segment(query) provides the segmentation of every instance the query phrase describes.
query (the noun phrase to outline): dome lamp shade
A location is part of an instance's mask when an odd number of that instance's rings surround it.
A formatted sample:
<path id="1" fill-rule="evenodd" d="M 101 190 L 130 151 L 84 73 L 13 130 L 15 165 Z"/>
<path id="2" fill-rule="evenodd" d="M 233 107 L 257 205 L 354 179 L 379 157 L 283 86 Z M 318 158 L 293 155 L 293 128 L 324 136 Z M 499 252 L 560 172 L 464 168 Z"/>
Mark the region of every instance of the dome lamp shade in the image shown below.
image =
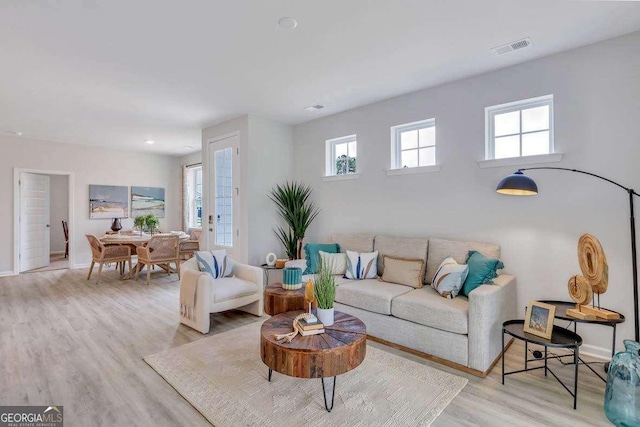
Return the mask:
<path id="1" fill-rule="evenodd" d="M 526 196 L 536 195 L 538 192 L 537 186 L 534 180 L 527 176 L 526 177 L 520 169 L 514 173 L 502 179 L 498 185 L 496 191 L 501 194 L 509 195 Z"/>

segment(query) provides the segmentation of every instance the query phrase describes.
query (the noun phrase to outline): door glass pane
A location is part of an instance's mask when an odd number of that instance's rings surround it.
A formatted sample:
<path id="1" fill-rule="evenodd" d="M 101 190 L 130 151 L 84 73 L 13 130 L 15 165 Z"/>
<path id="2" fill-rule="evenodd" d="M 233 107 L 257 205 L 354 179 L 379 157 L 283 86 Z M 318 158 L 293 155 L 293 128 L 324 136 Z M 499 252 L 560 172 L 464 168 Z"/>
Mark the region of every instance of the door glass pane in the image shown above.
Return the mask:
<path id="1" fill-rule="evenodd" d="M 419 148 L 419 166 L 427 166 L 436 164 L 435 159 L 435 147 L 429 147 L 425 148 Z"/>
<path id="2" fill-rule="evenodd" d="M 216 183 L 215 202 L 215 233 L 216 245 L 221 246 L 233 246 L 232 232 L 233 228 L 233 190 L 232 159 L 233 147 L 228 147 L 215 152 L 215 165 L 216 169 L 215 174 Z"/>
<path id="3" fill-rule="evenodd" d="M 536 155 L 545 154 L 549 154 L 549 131 L 541 131 L 543 132 L 538 132 L 526 134 L 522 135 L 522 156 Z"/>
<path id="4" fill-rule="evenodd" d="M 424 128 L 419 130 L 419 146 L 422 147 L 432 146 L 436 144 L 435 137 L 435 126 L 430 126 L 432 127 Z"/>
<path id="5" fill-rule="evenodd" d="M 407 167 L 414 167 L 418 166 L 418 150 L 414 149 L 412 150 L 402 151 L 401 154 L 401 166 L 402 168 Z"/>
<path id="6" fill-rule="evenodd" d="M 506 135 L 516 134 L 520 132 L 520 111 L 515 111 L 508 113 L 496 114 L 494 117 L 494 134 L 496 137 Z"/>
<path id="7" fill-rule="evenodd" d="M 412 131 L 405 131 L 400 134 L 401 146 L 401 150 L 417 148 L 418 144 L 418 133 L 417 129 Z"/>
<path id="8" fill-rule="evenodd" d="M 522 110 L 522 132 L 529 132 L 541 130 L 545 130 L 549 129 L 549 105 L 544 106 Z"/>
<path id="9" fill-rule="evenodd" d="M 519 151 L 519 137 L 517 134 L 516 136 L 512 136 L 497 138 L 495 138 L 495 159 L 517 157 L 520 155 Z"/>

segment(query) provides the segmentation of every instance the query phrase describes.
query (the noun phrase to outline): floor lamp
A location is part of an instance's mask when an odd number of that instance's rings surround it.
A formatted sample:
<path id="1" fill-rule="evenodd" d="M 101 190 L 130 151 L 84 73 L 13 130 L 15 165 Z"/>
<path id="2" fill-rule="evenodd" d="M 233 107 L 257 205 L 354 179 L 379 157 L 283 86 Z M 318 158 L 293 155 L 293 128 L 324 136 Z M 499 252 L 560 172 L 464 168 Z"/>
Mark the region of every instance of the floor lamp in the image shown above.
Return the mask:
<path id="1" fill-rule="evenodd" d="M 523 174 L 523 171 L 530 170 L 557 170 L 573 172 L 588 175 L 608 182 L 624 190 L 628 193 L 629 200 L 630 218 L 631 252 L 632 258 L 633 278 L 634 311 L 635 333 L 635 341 L 640 341 L 640 325 L 638 315 L 638 272 L 636 252 L 636 240 L 634 210 L 634 196 L 640 196 L 632 189 L 624 186 L 614 181 L 592 173 L 575 169 L 556 167 L 534 167 L 519 169 L 514 173 L 502 179 L 498 185 L 496 191 L 501 194 L 524 196 L 535 195 L 539 192 L 537 186 L 533 179 Z"/>

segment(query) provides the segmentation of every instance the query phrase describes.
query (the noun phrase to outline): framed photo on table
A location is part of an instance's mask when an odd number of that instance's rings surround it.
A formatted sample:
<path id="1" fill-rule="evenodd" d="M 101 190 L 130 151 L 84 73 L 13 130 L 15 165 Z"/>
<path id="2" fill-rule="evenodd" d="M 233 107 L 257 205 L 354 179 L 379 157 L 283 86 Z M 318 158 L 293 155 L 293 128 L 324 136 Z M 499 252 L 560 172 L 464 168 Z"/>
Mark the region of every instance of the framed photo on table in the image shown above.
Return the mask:
<path id="1" fill-rule="evenodd" d="M 553 329 L 556 306 L 535 301 L 531 301 L 527 306 L 524 324 L 524 332 L 528 333 L 548 339 L 551 339 Z"/>

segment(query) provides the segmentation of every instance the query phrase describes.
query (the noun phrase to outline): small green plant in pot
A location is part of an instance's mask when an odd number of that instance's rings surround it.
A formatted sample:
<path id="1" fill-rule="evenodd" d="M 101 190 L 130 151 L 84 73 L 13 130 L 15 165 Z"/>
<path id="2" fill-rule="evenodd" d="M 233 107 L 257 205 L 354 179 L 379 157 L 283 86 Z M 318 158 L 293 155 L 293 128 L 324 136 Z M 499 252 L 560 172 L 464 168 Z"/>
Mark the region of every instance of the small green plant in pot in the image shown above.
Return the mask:
<path id="1" fill-rule="evenodd" d="M 145 227 L 146 220 L 146 216 L 142 215 L 143 216 L 139 216 L 135 217 L 134 222 L 134 227 L 138 228 L 140 232 L 140 235 L 142 235 L 144 227 Z"/>
<path id="2" fill-rule="evenodd" d="M 145 217 L 145 223 L 148 229 L 152 235 L 157 228 L 159 224 L 159 220 L 154 214 L 150 214 Z"/>
<path id="3" fill-rule="evenodd" d="M 334 322 L 334 307 L 336 287 L 332 266 L 320 260 L 318 273 L 316 274 L 315 279 L 314 291 L 317 304 L 317 318 L 326 326 L 331 326 Z"/>

